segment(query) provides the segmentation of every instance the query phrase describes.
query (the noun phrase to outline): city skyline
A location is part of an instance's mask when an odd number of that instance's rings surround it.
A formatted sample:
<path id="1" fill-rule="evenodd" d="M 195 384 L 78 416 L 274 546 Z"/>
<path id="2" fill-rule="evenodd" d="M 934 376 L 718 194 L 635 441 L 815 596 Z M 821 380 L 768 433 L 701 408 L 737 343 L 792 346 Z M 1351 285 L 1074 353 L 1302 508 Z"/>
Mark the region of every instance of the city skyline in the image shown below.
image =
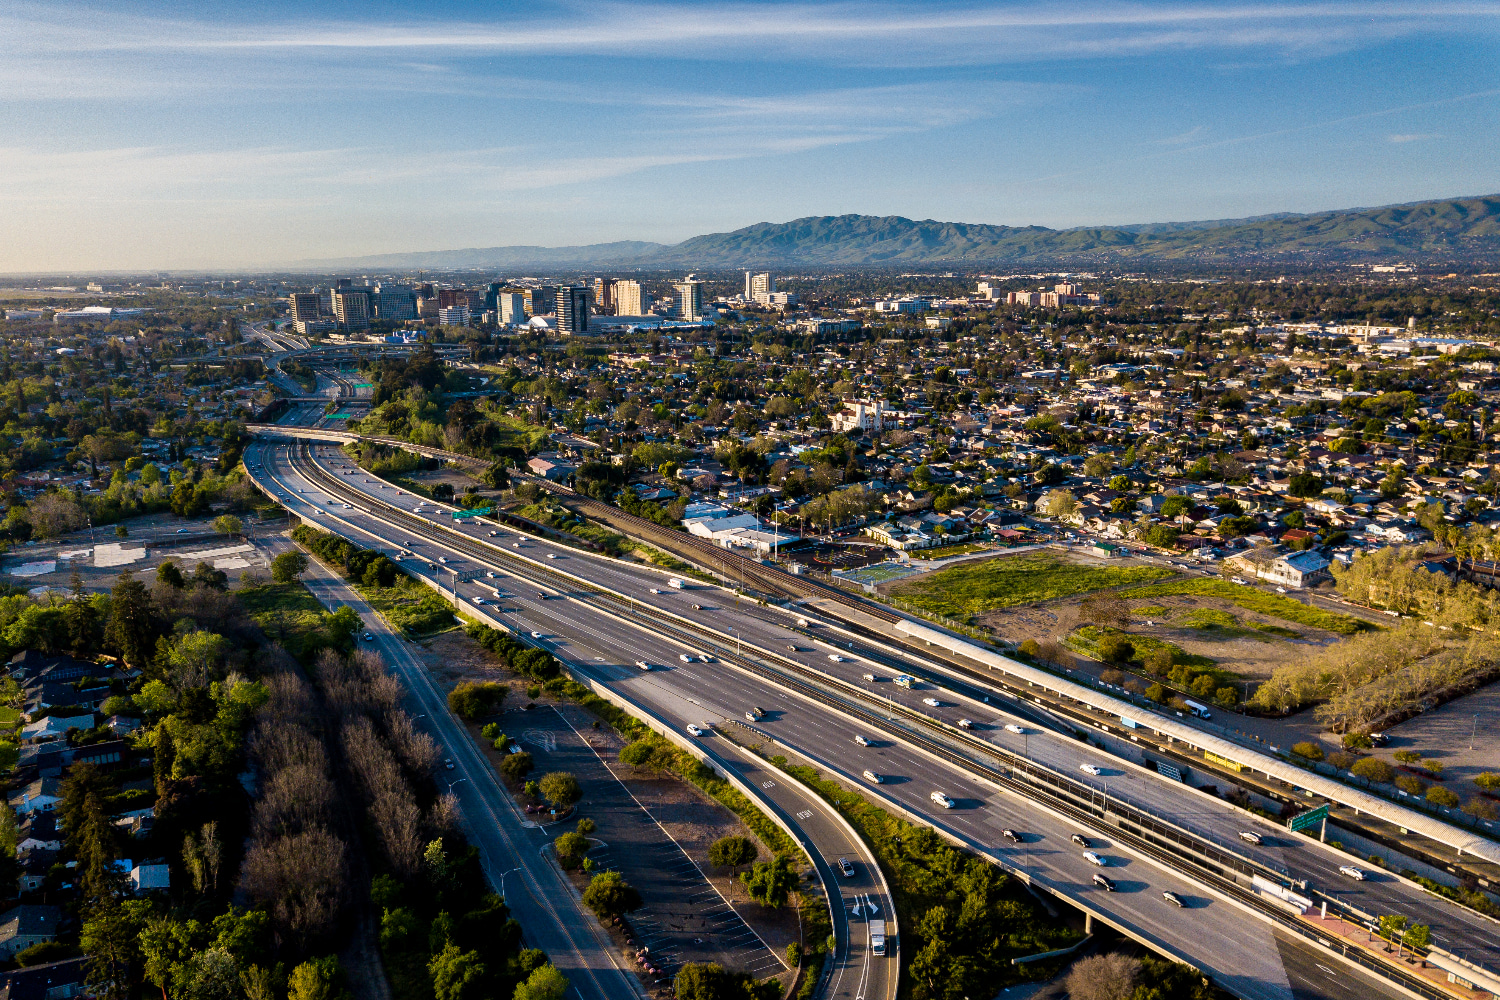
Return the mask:
<path id="1" fill-rule="evenodd" d="M 274 1 L 214 14 L 136 3 L 130 12 L 18 2 L 0 9 L 14 51 L 0 71 L 7 230 L 0 271 L 263 266 L 310 258 L 520 244 L 555 246 L 635 239 L 668 243 L 764 221 L 849 213 L 1054 228 L 1252 216 L 1485 194 L 1498 190 L 1495 35 L 1500 9 L 1495 3 L 1238 5 L 941 5 L 638 4 L 497 9 L 474 4 L 291 7 Z"/>

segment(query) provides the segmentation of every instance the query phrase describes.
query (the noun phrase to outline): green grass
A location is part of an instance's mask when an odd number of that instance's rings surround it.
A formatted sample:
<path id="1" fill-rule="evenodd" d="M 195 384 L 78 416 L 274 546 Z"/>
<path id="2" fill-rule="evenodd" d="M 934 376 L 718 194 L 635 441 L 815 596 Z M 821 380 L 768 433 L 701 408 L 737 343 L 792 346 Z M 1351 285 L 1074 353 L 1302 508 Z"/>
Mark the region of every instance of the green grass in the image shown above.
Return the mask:
<path id="1" fill-rule="evenodd" d="M 20 713 L 18 709 L 7 707 L 0 707 L 0 726 L 14 726 L 20 719 Z"/>
<path id="2" fill-rule="evenodd" d="M 1379 628 L 1359 618 L 1313 608 L 1286 597 L 1217 579 L 1186 579 L 1146 585 L 1129 589 L 1120 595 L 1125 598 L 1140 599 L 1185 595 L 1219 598 L 1248 610 L 1298 624 L 1346 635 Z"/>
<path id="3" fill-rule="evenodd" d="M 1157 618 L 1166 617 L 1170 611 L 1165 607 L 1160 605 L 1142 605 L 1133 609 L 1132 613 L 1140 617 Z"/>
<path id="4" fill-rule="evenodd" d="M 1170 569 L 1148 566 L 1124 567 L 1074 565 L 1047 553 L 1028 553 L 1018 556 L 1004 557 L 952 566 L 930 575 L 898 586 L 894 592 L 905 600 L 925 610 L 959 620 L 996 609 L 1034 602 L 1049 601 L 1105 588 L 1160 579 L 1174 574 Z"/>
<path id="5" fill-rule="evenodd" d="M 1173 643 L 1151 637 L 1133 634 L 1116 629 L 1091 626 L 1079 627 L 1066 638 L 1067 645 L 1098 659 L 1097 649 L 1099 641 L 1108 634 L 1124 635 L 1135 649 L 1134 662 L 1144 663 L 1151 654 L 1160 649 L 1164 649 L 1171 653 L 1174 663 L 1210 668 L 1216 666 L 1216 661 L 1208 657 L 1189 653 Z"/>
<path id="6" fill-rule="evenodd" d="M 19 747 L 16 742 L 0 739 L 0 772 L 10 772 L 17 766 L 19 757 Z"/>
<path id="7" fill-rule="evenodd" d="M 324 625 L 326 609 L 301 583 L 270 583 L 237 591 L 238 599 L 252 619 L 257 622 L 270 638 L 299 659 L 312 657 L 320 649 L 327 647 L 347 649 L 350 643 L 348 634 L 336 634 Z"/>
<path id="8" fill-rule="evenodd" d="M 1194 609 L 1181 623 L 1186 627 L 1209 631 L 1228 629 L 1239 629 L 1240 621 L 1236 616 L 1222 610 L 1206 609 Z"/>
<path id="9" fill-rule="evenodd" d="M 944 559 L 984 551 L 992 551 L 992 547 L 986 544 L 970 543 L 961 543 L 933 548 L 916 550 L 911 553 L 913 558 L 928 560 Z"/>
<path id="10" fill-rule="evenodd" d="M 1286 638 L 1295 639 L 1301 639 L 1302 635 L 1294 630 L 1280 626 L 1267 624 L 1257 624 L 1253 627 L 1260 631 Z"/>
<path id="11" fill-rule="evenodd" d="M 388 588 L 372 587 L 361 584 L 352 584 L 371 606 L 394 627 L 409 635 L 418 636 L 444 631 L 454 626 L 455 608 L 448 599 L 409 577 L 399 576 L 395 586 Z"/>

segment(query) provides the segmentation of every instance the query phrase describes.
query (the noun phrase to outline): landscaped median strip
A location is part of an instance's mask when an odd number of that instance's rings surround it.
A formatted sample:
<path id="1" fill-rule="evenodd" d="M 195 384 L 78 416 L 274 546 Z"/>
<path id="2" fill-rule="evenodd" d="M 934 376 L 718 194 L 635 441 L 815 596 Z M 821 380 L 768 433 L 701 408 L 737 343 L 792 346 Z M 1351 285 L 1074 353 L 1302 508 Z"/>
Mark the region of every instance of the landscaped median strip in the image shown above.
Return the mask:
<path id="1" fill-rule="evenodd" d="M 1350 922 L 1338 913 L 1329 914 L 1312 908 L 1298 918 L 1327 937 L 1319 941 L 1332 950 L 1335 942 L 1342 947 L 1343 956 L 1365 966 L 1373 962 L 1400 969 L 1405 975 L 1418 977 L 1442 993 L 1469 1000 L 1476 994 L 1473 988 L 1450 981 L 1454 973 L 1434 966 L 1427 959 L 1442 961 L 1440 956 L 1433 954 L 1411 961 L 1412 949 L 1405 949 L 1397 958 L 1397 948 L 1366 925 Z M 1469 974 L 1476 978 L 1469 980 L 1481 989 L 1487 988 L 1474 981 L 1484 974 L 1476 971 Z M 1396 941 L 1402 940 L 1398 932 Z"/>

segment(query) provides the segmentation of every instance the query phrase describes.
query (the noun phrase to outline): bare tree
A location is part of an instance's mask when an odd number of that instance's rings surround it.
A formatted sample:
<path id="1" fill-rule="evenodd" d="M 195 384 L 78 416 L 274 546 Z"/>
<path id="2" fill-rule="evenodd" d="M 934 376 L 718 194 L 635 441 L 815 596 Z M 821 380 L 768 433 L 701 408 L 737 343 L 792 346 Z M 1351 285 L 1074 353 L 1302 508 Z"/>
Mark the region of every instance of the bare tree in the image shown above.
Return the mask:
<path id="1" fill-rule="evenodd" d="M 1065 981 L 1069 1000 L 1125 1000 L 1132 995 L 1139 973 L 1140 961 L 1126 955 L 1111 953 L 1086 957 L 1075 962 Z"/>
<path id="2" fill-rule="evenodd" d="M 243 889 L 254 902 L 267 907 L 275 921 L 301 943 L 332 930 L 349 888 L 346 844 L 325 828 L 314 828 L 293 835 L 253 843 L 245 857 L 241 881 Z"/>

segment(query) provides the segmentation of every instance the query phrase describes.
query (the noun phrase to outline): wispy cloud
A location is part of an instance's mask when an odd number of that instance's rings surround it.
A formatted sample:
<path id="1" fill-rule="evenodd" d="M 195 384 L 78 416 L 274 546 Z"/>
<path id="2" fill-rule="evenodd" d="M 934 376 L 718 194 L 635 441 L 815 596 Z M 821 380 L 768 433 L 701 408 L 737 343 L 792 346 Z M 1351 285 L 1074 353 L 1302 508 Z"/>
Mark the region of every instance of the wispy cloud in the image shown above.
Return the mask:
<path id="1" fill-rule="evenodd" d="M 1387 136 L 1387 140 L 1393 144 L 1404 144 L 1440 138 L 1443 137 L 1438 133 L 1406 133 L 1404 134 L 1392 134 Z"/>

